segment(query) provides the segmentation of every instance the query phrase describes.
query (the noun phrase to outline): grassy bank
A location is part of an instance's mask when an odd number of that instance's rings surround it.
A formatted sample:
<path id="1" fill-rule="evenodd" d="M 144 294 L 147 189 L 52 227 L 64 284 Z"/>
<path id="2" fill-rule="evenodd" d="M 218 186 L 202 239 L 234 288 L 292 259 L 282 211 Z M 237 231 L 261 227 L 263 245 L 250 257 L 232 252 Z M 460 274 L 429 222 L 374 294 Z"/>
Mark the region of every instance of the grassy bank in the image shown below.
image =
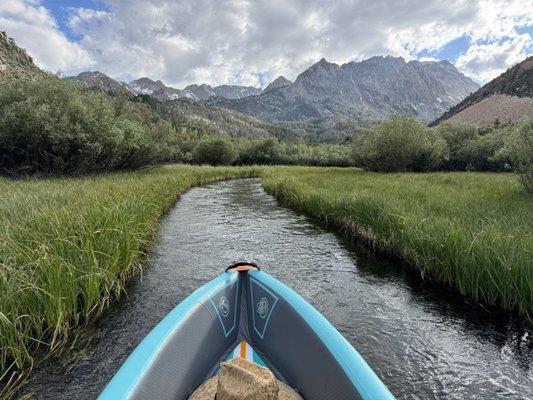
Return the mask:
<path id="1" fill-rule="evenodd" d="M 533 201 L 524 193 L 515 177 L 508 174 L 474 173 L 383 174 L 362 172 L 354 169 L 287 167 L 273 167 L 269 169 L 168 166 L 141 171 L 72 178 L 13 180 L 0 178 L 0 371 L 4 378 L 21 376 L 17 373 L 30 365 L 37 351 L 47 352 L 62 345 L 74 328 L 98 316 L 114 298 L 122 293 L 127 279 L 140 269 L 142 258 L 153 242 L 159 219 L 181 193 L 193 186 L 221 179 L 262 175 L 265 188 L 288 206 L 362 237 L 378 247 L 396 254 L 417 267 L 427 276 L 449 285 L 477 301 L 529 314 L 533 313 Z"/>
<path id="2" fill-rule="evenodd" d="M 152 244 L 159 219 L 182 192 L 193 186 L 221 179 L 258 175 L 258 171 L 250 168 L 227 168 L 168 166 L 144 171 L 108 174 L 88 177 L 29 180 L 16 181 L 0 178 L 0 369 L 5 379 L 31 364 L 36 350 L 48 351 L 60 345 L 73 328 L 99 315 L 109 302 L 123 291 L 126 280 L 139 269 L 144 253 Z"/>
<path id="3" fill-rule="evenodd" d="M 420 269 L 423 275 L 456 288 L 461 293 L 482 303 L 533 314 L 533 200 L 525 194 L 514 176 L 506 174 L 476 173 L 380 174 L 348 169 L 287 168 L 271 170 L 264 174 L 263 181 L 266 190 L 277 197 L 283 204 L 332 225 L 364 238 L 377 247 L 395 254 Z"/>

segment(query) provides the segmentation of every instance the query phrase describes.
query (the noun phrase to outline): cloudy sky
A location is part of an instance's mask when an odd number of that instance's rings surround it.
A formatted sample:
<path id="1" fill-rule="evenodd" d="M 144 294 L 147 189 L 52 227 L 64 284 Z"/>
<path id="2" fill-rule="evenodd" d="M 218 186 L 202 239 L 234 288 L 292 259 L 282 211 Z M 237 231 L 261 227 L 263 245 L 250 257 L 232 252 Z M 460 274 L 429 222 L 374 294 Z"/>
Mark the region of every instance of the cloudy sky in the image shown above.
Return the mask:
<path id="1" fill-rule="evenodd" d="M 128 81 L 145 75 L 177 87 L 182 87 L 190 83 L 264 85 L 281 74 L 292 80 L 301 72 L 322 57 L 339 64 L 378 55 L 402 56 L 406 59 L 437 60 L 445 59 L 451 61 L 465 74 L 481 83 L 493 78 L 515 63 L 533 53 L 533 2 L 528 0 L 210 0 L 0 0 L 0 30 L 4 30 L 32 55 L 37 64 L 46 69 L 68 75 L 87 70 L 99 70 L 117 79 Z"/>

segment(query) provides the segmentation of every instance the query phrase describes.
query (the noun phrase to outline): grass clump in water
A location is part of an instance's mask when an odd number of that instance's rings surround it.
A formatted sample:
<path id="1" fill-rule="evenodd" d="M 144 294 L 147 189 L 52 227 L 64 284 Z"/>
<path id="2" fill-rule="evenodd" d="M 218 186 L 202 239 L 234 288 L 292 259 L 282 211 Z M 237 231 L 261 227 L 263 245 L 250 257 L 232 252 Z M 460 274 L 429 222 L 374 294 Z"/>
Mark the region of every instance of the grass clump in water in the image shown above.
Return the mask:
<path id="1" fill-rule="evenodd" d="M 47 352 L 60 346 L 73 328 L 98 316 L 111 300 L 122 293 L 126 280 L 139 270 L 142 258 L 153 241 L 159 219 L 181 194 L 190 187 L 213 181 L 230 178 L 258 176 L 259 170 L 251 168 L 228 168 L 168 166 L 143 171 L 74 178 L 12 180 L 0 178 L 0 369 L 4 382 L 16 379 L 17 373 L 31 364 L 36 350 Z"/>
<path id="2" fill-rule="evenodd" d="M 368 173 L 353 169 L 284 168 L 268 170 L 263 176 L 263 185 L 268 192 L 274 195 L 284 204 L 329 224 L 363 237 L 379 248 L 395 254 L 418 268 L 422 274 L 453 287 L 463 294 L 479 302 L 531 315 L 533 308 L 533 202 L 511 174 L 479 173 L 427 173 L 423 174 L 405 173 L 388 174 Z"/>

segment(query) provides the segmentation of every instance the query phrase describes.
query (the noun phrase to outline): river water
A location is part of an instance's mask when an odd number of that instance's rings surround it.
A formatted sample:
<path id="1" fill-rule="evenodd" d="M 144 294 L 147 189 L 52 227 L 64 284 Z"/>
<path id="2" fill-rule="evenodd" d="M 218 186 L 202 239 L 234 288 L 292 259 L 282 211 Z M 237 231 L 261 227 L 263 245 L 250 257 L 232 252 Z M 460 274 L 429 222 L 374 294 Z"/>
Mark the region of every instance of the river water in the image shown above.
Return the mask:
<path id="1" fill-rule="evenodd" d="M 128 294 L 108 311 L 64 356 L 47 358 L 36 366 L 32 380 L 23 392 L 35 399 L 94 399 L 133 349 L 160 319 L 191 292 L 221 272 L 227 265 L 240 260 L 253 261 L 294 289 L 320 311 L 354 345 L 398 399 L 533 399 L 533 330 L 523 322 L 511 316 L 490 313 L 470 305 L 458 296 L 424 282 L 416 274 L 395 261 L 369 252 L 361 246 L 313 224 L 308 218 L 280 207 L 274 198 L 264 192 L 258 179 L 224 182 L 193 189 L 186 193 L 162 222 L 156 243 L 143 274 L 132 282 Z"/>

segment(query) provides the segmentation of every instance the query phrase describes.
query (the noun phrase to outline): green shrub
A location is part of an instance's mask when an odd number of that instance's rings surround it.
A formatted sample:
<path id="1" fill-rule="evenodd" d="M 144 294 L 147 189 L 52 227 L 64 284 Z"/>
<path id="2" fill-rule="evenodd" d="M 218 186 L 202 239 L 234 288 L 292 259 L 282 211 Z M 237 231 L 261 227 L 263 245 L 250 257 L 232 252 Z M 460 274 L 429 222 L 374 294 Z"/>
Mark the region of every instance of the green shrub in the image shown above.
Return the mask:
<path id="1" fill-rule="evenodd" d="M 286 142 L 273 139 L 252 139 L 244 137 L 236 137 L 230 139 L 238 155 L 234 163 L 238 165 L 272 165 L 276 164 L 289 165 L 330 166 L 353 166 L 350 155 L 350 147 L 346 145 L 307 143 L 301 140 Z M 184 145 L 180 145 L 181 150 L 185 149 Z M 188 157 L 186 152 L 183 157 Z M 191 159 L 197 159 L 191 155 Z"/>
<path id="2" fill-rule="evenodd" d="M 445 159 L 442 165 L 445 169 L 456 170 L 466 170 L 470 160 L 463 150 L 466 143 L 479 137 L 479 131 L 477 127 L 471 125 L 463 124 L 442 123 L 435 128 L 438 135 L 446 142 L 447 148 Z"/>
<path id="3" fill-rule="evenodd" d="M 502 127 L 496 127 L 483 132 L 473 125 L 463 124 L 444 123 L 435 128 L 437 134 L 445 140 L 447 147 L 447 152 L 444 161 L 441 165 L 443 169 L 452 170 L 489 170 L 496 171 L 505 169 L 506 164 L 503 159 L 495 157 L 499 150 L 503 147 L 508 128 Z"/>
<path id="4" fill-rule="evenodd" d="M 134 168 L 179 157 L 179 150 L 173 144 L 174 132 L 170 125 L 163 121 L 154 122 L 151 114 L 144 106 L 129 102 L 124 96 L 110 97 L 104 93 L 85 89 L 71 82 L 62 80 L 55 76 L 45 75 L 30 79 L 6 80 L 0 81 L 0 170 L 10 173 L 31 172 L 60 173 L 75 173 L 124 168 Z"/>
<path id="5" fill-rule="evenodd" d="M 474 171 L 501 171 L 505 169 L 507 164 L 504 159 L 495 157 L 497 153 L 503 146 L 505 141 L 505 137 L 508 133 L 507 129 L 499 128 L 494 128 L 464 143 L 463 148 L 457 152 L 457 157 L 463 161 L 465 170 Z"/>
<path id="6" fill-rule="evenodd" d="M 233 144 L 226 140 L 221 138 L 209 138 L 199 142 L 194 148 L 192 154 L 193 158 L 196 162 L 201 164 L 222 165 L 230 165 L 237 159 L 237 152 Z"/>
<path id="7" fill-rule="evenodd" d="M 267 140 L 251 141 L 246 145 L 240 148 L 237 163 L 240 164 L 250 165 L 257 164 L 268 165 L 279 164 L 282 160 L 282 153 L 281 145 L 276 140 L 270 139 Z"/>
<path id="8" fill-rule="evenodd" d="M 294 165 L 323 166 L 338 166 L 345 167 L 353 165 L 350 153 L 351 149 L 350 146 L 344 145 L 309 143 L 299 142 L 282 143 L 283 164 Z"/>
<path id="9" fill-rule="evenodd" d="M 425 171 L 436 167 L 442 159 L 445 149 L 445 145 L 442 139 L 431 130 L 410 116 L 395 116 L 387 120 L 367 127 L 355 137 L 353 144 L 353 158 L 356 165 L 369 170 L 386 172 L 403 171 Z"/>
<path id="10" fill-rule="evenodd" d="M 497 157 L 505 160 L 509 160 L 514 171 L 518 173 L 521 181 L 527 192 L 533 193 L 533 120 L 527 120 L 511 127 L 505 139 L 505 144 L 502 149 L 498 152 Z"/>

